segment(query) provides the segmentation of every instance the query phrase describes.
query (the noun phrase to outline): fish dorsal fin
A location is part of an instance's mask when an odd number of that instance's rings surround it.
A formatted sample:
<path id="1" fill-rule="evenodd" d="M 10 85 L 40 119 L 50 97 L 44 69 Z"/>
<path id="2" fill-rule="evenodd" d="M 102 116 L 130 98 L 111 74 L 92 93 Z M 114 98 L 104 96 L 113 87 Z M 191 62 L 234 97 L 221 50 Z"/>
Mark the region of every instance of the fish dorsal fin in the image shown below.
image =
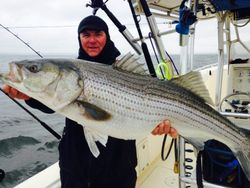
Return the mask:
<path id="1" fill-rule="evenodd" d="M 171 81 L 177 84 L 182 87 L 183 87 L 197 95 L 206 101 L 208 104 L 213 105 L 215 105 L 214 104 L 204 83 L 200 72 L 196 71 L 192 71 L 188 73 L 179 77 L 172 79 Z"/>
<path id="2" fill-rule="evenodd" d="M 137 57 L 133 54 L 132 54 L 129 52 L 120 59 L 116 61 L 113 65 L 113 68 L 129 72 L 131 72 L 142 75 L 149 75 L 148 69 L 147 69 L 146 65 L 138 61 L 140 58 L 138 55 Z"/>

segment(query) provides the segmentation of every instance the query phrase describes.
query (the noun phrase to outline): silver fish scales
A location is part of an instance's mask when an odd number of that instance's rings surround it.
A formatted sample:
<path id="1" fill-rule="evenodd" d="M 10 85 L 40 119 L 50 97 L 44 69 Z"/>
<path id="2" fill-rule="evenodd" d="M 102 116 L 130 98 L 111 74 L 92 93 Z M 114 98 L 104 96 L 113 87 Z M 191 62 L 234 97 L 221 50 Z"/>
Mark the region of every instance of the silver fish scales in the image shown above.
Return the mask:
<path id="1" fill-rule="evenodd" d="M 147 75 L 140 69 L 141 65 L 133 65 L 133 68 L 124 61 L 124 59 L 112 66 L 79 60 L 63 59 L 44 59 L 40 60 L 29 60 L 12 63 L 10 73 L 0 75 L 1 80 L 41 102 L 57 112 L 75 121 L 84 126 L 85 136 L 93 153 L 98 154 L 95 147 L 95 141 L 98 140 L 105 145 L 106 135 L 124 139 L 135 139 L 144 137 L 150 133 L 158 123 L 165 119 L 169 119 L 180 135 L 186 139 L 198 149 L 202 149 L 205 141 L 212 139 L 217 140 L 227 145 L 233 152 L 238 159 L 247 177 L 250 179 L 250 150 L 249 133 L 239 128 L 224 117 L 206 103 L 209 99 L 199 72 L 193 72 L 172 81 L 162 81 L 151 77 Z"/>

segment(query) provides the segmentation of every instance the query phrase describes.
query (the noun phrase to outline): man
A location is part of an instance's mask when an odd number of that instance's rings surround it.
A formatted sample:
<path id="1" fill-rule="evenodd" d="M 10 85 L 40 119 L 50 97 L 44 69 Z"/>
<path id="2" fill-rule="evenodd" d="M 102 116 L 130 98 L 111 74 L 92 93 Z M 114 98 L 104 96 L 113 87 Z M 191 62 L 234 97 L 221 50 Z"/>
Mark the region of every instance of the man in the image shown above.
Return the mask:
<path id="1" fill-rule="evenodd" d="M 135 140 L 125 140 L 109 137 L 106 147 L 97 142 L 97 145 L 100 151 L 100 154 L 96 159 L 92 154 L 85 139 L 82 126 L 71 120 L 66 117 L 66 125 L 64 129 L 63 136 L 59 145 L 59 163 L 62 188 L 112 188 L 134 188 L 136 183 L 136 173 L 135 168 L 137 163 Z M 78 58 L 82 59 L 111 65 L 120 54 L 120 53 L 111 40 L 110 37 L 107 24 L 100 18 L 96 16 L 88 16 L 81 21 L 78 28 L 79 54 Z M 53 112 L 45 106 L 12 88 L 5 86 L 4 89 L 10 96 L 26 100 L 27 104 L 44 112 L 49 113 Z M 169 121 L 164 121 L 153 130 L 151 134 L 169 134 L 175 138 L 177 134 L 175 129 L 170 127 Z"/>

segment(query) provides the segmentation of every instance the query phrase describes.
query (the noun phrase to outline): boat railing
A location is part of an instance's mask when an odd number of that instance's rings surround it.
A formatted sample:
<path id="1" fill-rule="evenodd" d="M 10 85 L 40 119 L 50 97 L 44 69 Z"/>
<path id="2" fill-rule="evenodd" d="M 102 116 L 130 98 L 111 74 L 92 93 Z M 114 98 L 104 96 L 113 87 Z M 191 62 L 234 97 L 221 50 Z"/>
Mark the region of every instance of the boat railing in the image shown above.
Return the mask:
<path id="1" fill-rule="evenodd" d="M 239 113 L 231 112 L 221 112 L 219 113 L 227 117 L 243 118 L 247 119 L 246 118 L 250 119 L 250 114 Z"/>
<path id="2" fill-rule="evenodd" d="M 160 37 L 166 34 L 170 34 L 174 32 L 174 30 L 166 31 L 160 33 L 156 22 L 155 17 L 163 17 L 167 18 L 171 20 L 179 20 L 179 11 L 180 5 L 184 0 L 169 1 L 131 0 L 136 11 L 141 15 L 145 15 L 153 37 L 157 50 L 158 54 L 163 62 L 167 59 L 163 43 Z M 223 73 L 225 62 L 229 62 L 231 57 L 230 54 L 228 55 L 224 52 L 225 44 L 226 44 L 227 53 L 230 53 L 230 48 L 231 42 L 229 26 L 229 20 L 225 11 L 215 12 L 214 7 L 208 2 L 204 3 L 204 8 L 207 12 L 209 8 L 213 10 L 209 12 L 210 13 L 203 16 L 202 11 L 197 12 L 196 6 L 192 6 L 198 1 L 189 0 L 186 4 L 187 4 L 188 8 L 192 9 L 198 19 L 204 19 L 214 17 L 216 16 L 217 20 L 218 28 L 218 64 L 208 65 L 207 68 L 217 66 L 217 73 L 216 82 L 215 103 L 218 110 L 221 99 L 221 89 L 223 77 Z M 180 34 L 181 57 L 181 74 L 187 74 L 189 65 L 193 66 L 192 65 L 194 50 L 195 24 L 190 26 L 190 35 L 186 35 Z M 191 177 L 185 177 L 186 173 L 185 164 L 185 141 L 182 137 L 179 140 L 179 184 L 179 188 L 184 188 L 188 184 L 196 184 L 196 179 Z M 231 116 L 243 118 L 249 118 L 249 114 L 242 114 L 231 112 L 220 112 L 226 116 Z M 149 37 L 134 38 L 130 36 L 126 38 L 130 44 L 136 43 L 140 41 L 142 42 Z M 225 187 L 214 184 L 206 182 L 202 182 L 206 187 L 213 188 L 220 188 Z M 173 7 L 169 9 L 163 6 L 160 6 L 161 3 L 172 3 Z M 151 12 L 151 8 L 158 11 Z M 224 34 L 226 34 L 226 42 L 224 39 Z M 237 41 L 241 43 L 239 37 L 238 37 Z M 225 60 L 225 54 L 228 56 Z M 199 70 L 205 69 L 204 67 Z M 105 9 L 101 8 L 106 12 Z"/>
<path id="3" fill-rule="evenodd" d="M 196 178 L 184 177 L 180 177 L 180 179 L 181 181 L 192 185 L 196 185 Z M 204 187 L 209 188 L 230 188 L 228 187 L 222 186 L 211 183 L 204 181 L 203 183 Z"/>

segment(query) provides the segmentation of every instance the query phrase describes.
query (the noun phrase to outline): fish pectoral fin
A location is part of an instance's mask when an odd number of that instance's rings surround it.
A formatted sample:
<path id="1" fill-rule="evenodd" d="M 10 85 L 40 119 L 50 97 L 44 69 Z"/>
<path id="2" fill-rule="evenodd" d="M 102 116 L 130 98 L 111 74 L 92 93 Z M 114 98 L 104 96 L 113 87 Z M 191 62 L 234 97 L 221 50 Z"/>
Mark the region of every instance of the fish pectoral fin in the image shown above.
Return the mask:
<path id="1" fill-rule="evenodd" d="M 92 154 L 97 158 L 99 156 L 100 152 L 96 144 L 96 141 L 99 141 L 102 145 L 106 147 L 106 142 L 107 144 L 108 137 L 107 135 L 103 135 L 98 133 L 97 132 L 85 127 L 86 128 L 83 128 L 84 133 L 86 141 L 87 141 L 89 148 Z"/>
<path id="2" fill-rule="evenodd" d="M 111 114 L 102 109 L 97 106 L 87 102 L 81 101 L 76 101 L 78 105 L 82 106 L 84 109 L 85 110 L 83 115 L 88 119 L 92 120 L 101 121 L 105 121 L 110 119 L 111 118 Z"/>
<path id="3" fill-rule="evenodd" d="M 145 63 L 142 63 L 138 61 L 140 58 L 139 56 L 135 57 L 135 55 L 134 55 L 129 52 L 120 59 L 118 60 L 112 65 L 114 69 L 118 69 L 121 70 L 138 74 L 143 75 L 149 75 L 149 72 L 147 67 Z"/>

